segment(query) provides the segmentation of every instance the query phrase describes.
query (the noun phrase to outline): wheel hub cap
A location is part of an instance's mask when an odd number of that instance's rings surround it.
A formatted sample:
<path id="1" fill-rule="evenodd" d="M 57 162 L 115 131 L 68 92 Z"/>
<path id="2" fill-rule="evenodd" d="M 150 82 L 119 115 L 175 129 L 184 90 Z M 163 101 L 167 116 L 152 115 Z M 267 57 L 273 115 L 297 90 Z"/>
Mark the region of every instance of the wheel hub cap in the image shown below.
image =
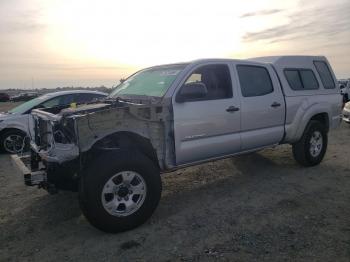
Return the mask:
<path id="1" fill-rule="evenodd" d="M 319 131 L 315 131 L 312 135 L 310 141 L 310 152 L 311 156 L 316 157 L 321 153 L 323 146 L 323 140 L 322 135 Z"/>
<path id="2" fill-rule="evenodd" d="M 132 171 L 123 171 L 118 173 L 113 176 L 107 181 L 103 187 L 101 197 L 101 201 L 104 208 L 108 213 L 114 216 L 127 216 L 137 211 L 142 205 L 146 197 L 147 189 L 145 181 L 139 173 Z"/>
<path id="3" fill-rule="evenodd" d="M 129 191 L 127 187 L 124 186 L 120 188 L 119 189 L 117 193 L 118 196 L 120 197 L 124 197 L 128 195 Z"/>
<path id="4" fill-rule="evenodd" d="M 18 153 L 22 150 L 23 146 L 23 137 L 19 135 L 13 135 L 15 134 L 11 135 L 10 135 L 4 139 L 3 145 L 6 151 L 10 152 L 11 153 Z"/>

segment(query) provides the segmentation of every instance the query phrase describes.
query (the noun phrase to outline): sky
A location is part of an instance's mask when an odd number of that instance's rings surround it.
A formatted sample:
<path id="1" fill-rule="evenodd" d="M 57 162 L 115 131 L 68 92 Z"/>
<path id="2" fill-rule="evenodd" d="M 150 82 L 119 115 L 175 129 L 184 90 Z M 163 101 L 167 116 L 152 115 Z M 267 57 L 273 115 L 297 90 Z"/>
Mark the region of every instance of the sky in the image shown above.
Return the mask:
<path id="1" fill-rule="evenodd" d="M 284 0 L 247 0 L 243 1 L 227 0 L 208 1 L 204 0 L 136 0 L 132 1 L 102 0 L 0 0 L 0 89 L 15 88 L 53 88 L 67 86 L 115 86 L 119 80 L 144 67 L 165 63 L 184 62 L 200 58 L 229 58 L 242 59 L 252 57 L 272 55 L 325 55 L 329 60 L 338 78 L 350 78 L 350 0 Z"/>

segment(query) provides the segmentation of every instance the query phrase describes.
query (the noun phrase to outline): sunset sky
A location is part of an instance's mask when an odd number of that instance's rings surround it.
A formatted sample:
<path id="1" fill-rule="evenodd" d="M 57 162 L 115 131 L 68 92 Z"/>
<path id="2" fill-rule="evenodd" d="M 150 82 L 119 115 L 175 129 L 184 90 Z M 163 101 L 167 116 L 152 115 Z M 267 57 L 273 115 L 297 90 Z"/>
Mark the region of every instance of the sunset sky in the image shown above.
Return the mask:
<path id="1" fill-rule="evenodd" d="M 198 58 L 245 58 L 269 55 L 290 55 L 294 54 L 323 55 L 327 56 L 338 78 L 350 77 L 350 0 L 303 0 L 297 1 L 263 0 L 229 1 L 223 0 L 211 1 L 179 0 L 175 1 L 157 0 L 140 1 L 94 0 L 0 0 L 0 89 L 13 88 L 30 88 L 32 84 L 37 88 L 54 88 L 60 86 L 98 86 L 103 85 L 110 87 L 116 84 L 121 77 L 125 77 L 136 70 L 150 65 L 186 61 Z"/>

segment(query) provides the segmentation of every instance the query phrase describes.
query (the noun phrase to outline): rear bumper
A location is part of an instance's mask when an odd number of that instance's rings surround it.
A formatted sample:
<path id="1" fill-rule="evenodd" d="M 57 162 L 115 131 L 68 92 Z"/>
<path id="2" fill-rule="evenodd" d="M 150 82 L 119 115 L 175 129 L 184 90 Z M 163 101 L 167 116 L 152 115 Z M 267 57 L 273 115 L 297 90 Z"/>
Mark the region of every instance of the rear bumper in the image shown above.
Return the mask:
<path id="1" fill-rule="evenodd" d="M 46 171 L 44 170 L 38 170 L 32 171 L 30 165 L 31 160 L 31 156 L 29 155 L 20 156 L 16 155 L 11 155 L 12 162 L 15 167 L 23 176 L 24 180 L 24 184 L 28 186 L 39 186 L 46 182 Z"/>

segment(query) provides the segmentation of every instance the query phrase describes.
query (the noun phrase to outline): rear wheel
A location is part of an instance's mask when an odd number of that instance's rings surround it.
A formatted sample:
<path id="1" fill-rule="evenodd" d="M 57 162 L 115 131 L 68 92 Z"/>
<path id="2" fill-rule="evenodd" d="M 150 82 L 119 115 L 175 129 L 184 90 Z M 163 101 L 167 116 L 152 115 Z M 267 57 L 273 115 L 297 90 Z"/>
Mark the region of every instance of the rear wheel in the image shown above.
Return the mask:
<path id="1" fill-rule="evenodd" d="M 86 174 L 82 177 L 80 189 L 80 202 L 83 213 L 89 222 L 94 226 L 102 231 L 114 233 L 132 229 L 142 224 L 152 215 L 160 200 L 162 188 L 159 169 L 152 161 L 142 154 L 138 152 L 127 152 L 121 153 L 111 152 L 107 152 L 86 168 Z"/>
<path id="2" fill-rule="evenodd" d="M 1 145 L 3 150 L 8 153 L 12 154 L 16 154 L 22 152 L 22 151 L 27 149 L 26 141 L 25 140 L 26 134 L 23 132 L 19 130 L 11 130 L 2 134 L 0 138 Z"/>
<path id="3" fill-rule="evenodd" d="M 323 124 L 318 121 L 311 120 L 307 126 L 301 139 L 297 143 L 293 144 L 293 155 L 296 161 L 300 164 L 304 166 L 311 166 L 318 165 L 322 161 L 326 151 L 327 147 L 328 140 L 327 133 L 326 129 Z"/>

